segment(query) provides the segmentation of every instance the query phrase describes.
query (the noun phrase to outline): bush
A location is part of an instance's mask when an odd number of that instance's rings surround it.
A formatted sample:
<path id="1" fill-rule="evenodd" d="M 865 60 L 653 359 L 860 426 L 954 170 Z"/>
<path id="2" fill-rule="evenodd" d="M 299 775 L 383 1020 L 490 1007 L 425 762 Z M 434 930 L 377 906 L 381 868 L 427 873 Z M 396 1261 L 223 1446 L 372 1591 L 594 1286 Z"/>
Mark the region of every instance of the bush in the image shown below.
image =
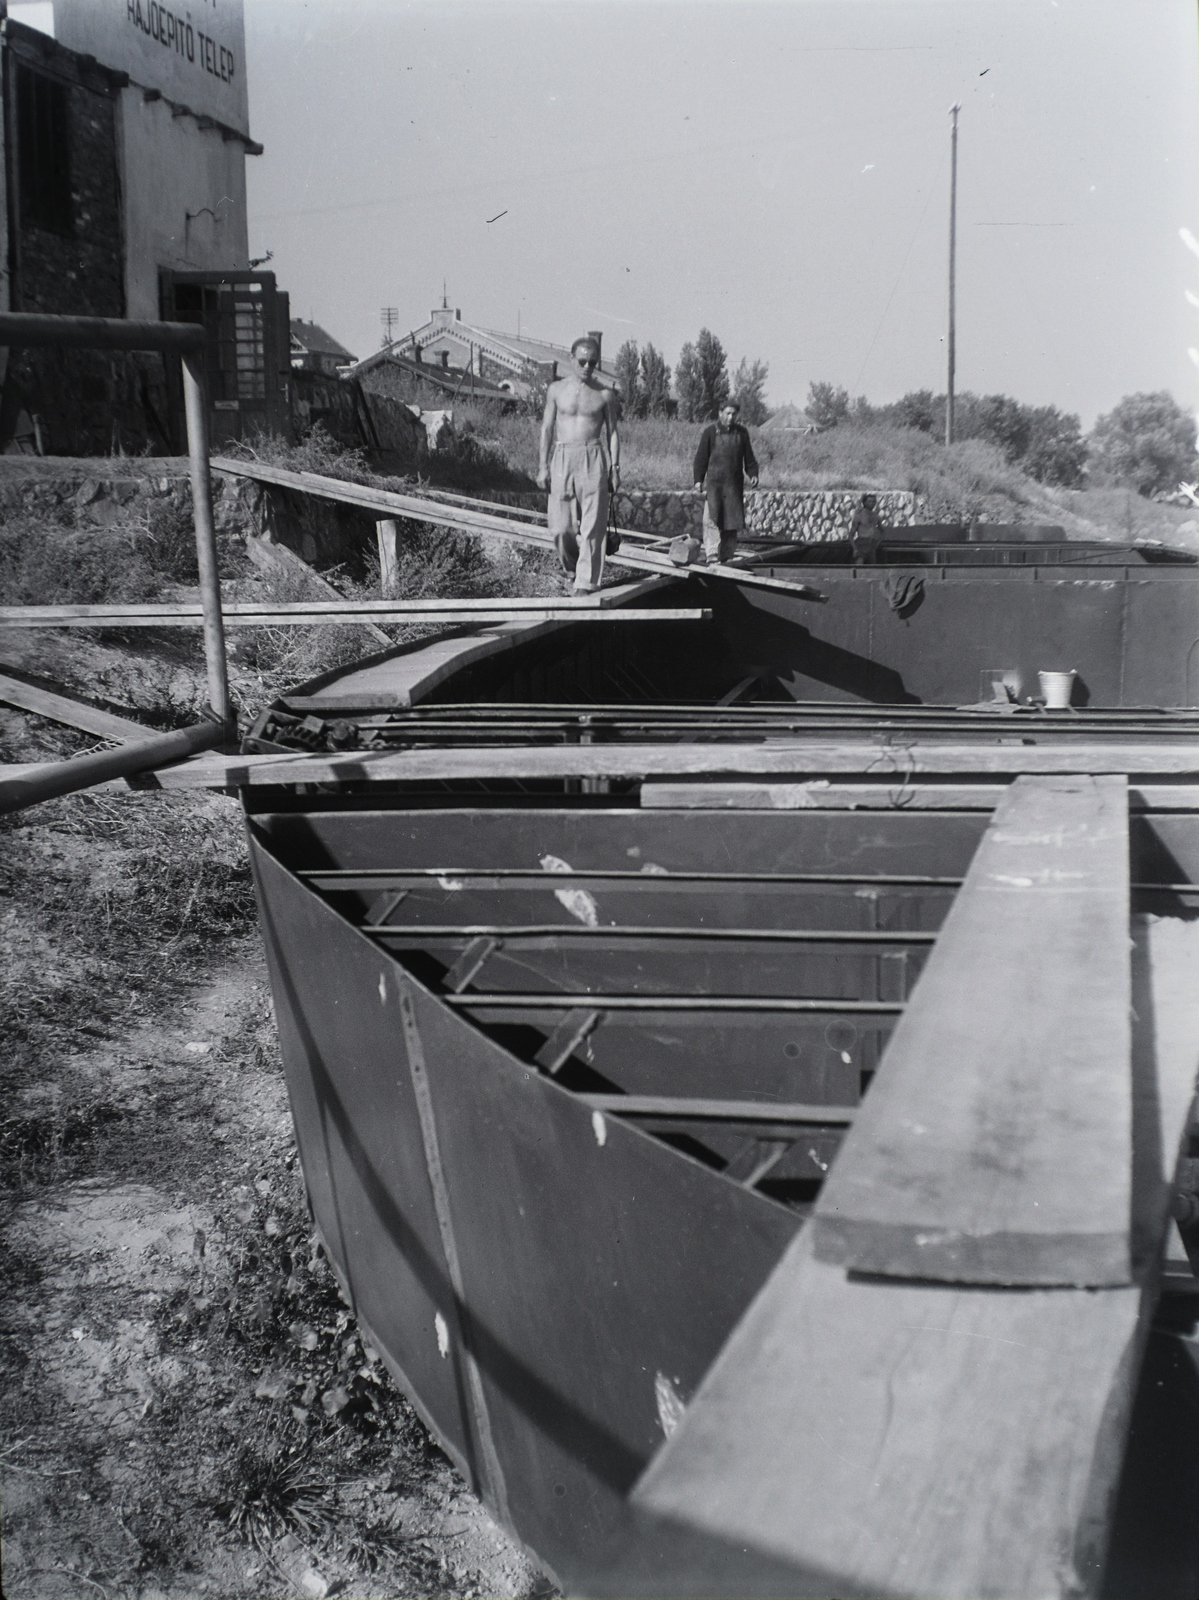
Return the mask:
<path id="1" fill-rule="evenodd" d="M 1152 393 L 1137 393 L 1126 397 L 1109 413 L 1099 418 L 1090 436 L 1094 465 L 1099 473 L 1133 486 L 1143 495 L 1176 487 L 1182 478 L 1196 476 L 1196 422 L 1166 390 Z"/>

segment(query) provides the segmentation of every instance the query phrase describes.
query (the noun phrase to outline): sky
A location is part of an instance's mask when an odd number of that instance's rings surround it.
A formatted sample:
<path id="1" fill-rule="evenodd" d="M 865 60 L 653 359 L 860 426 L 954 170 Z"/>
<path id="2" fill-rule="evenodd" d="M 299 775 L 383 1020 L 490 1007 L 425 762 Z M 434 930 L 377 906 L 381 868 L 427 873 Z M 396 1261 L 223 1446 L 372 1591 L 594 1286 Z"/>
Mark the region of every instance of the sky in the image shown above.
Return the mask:
<path id="1" fill-rule="evenodd" d="M 1079 412 L 1085 428 L 1129 392 L 1168 389 L 1191 410 L 1199 400 L 1199 303 L 1199 260 L 1179 234 L 1199 235 L 1199 6 L 1189 0 L 428 0 L 244 0 L 251 129 L 266 153 L 247 162 L 251 255 L 267 253 L 294 315 L 316 321 L 360 357 L 382 342 L 381 308 L 396 307 L 401 331 L 424 324 L 445 290 L 466 321 L 568 344 L 584 330 L 602 330 L 606 357 L 627 339 L 653 343 L 674 366 L 683 343 L 710 328 L 730 358 L 767 361 L 769 404 L 804 403 L 811 381 L 829 381 L 881 404 L 915 388 L 945 389 L 951 104 L 959 102 L 956 387 Z"/>

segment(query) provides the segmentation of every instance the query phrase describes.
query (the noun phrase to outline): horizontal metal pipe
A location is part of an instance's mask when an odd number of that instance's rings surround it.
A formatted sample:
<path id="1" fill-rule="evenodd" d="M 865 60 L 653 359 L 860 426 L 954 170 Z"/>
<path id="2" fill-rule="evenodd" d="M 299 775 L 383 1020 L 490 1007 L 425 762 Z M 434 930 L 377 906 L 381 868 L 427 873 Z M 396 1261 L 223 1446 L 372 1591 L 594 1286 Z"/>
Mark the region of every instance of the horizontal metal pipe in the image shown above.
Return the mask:
<path id="1" fill-rule="evenodd" d="M 0 347 L 32 348 L 42 346 L 180 352 L 202 348 L 207 340 L 204 326 L 188 323 L 139 321 L 93 317 L 43 315 L 24 313 L 0 313 Z"/>
<path id="2" fill-rule="evenodd" d="M 0 780 L 0 814 L 11 813 L 42 801 L 72 793 L 116 778 L 127 777 L 152 770 L 221 744 L 225 737 L 225 728 L 218 722 L 204 722 L 194 726 L 94 754 L 47 764 L 36 770 Z"/>

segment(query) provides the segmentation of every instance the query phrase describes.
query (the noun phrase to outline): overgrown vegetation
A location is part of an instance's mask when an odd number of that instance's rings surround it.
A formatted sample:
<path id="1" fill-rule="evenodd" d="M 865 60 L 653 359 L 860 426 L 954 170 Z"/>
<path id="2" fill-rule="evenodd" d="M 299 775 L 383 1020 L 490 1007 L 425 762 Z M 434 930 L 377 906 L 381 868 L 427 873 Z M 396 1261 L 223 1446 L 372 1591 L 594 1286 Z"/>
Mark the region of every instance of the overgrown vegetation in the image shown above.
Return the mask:
<path id="1" fill-rule="evenodd" d="M 459 1491 L 453 1473 L 359 1331 L 313 1238 L 293 1147 L 237 806 L 220 796 L 74 795 L 0 823 L 5 1052 L 0 1063 L 0 1264 L 7 1292 L 0 1310 L 0 1427 L 3 1431 L 7 1594 L 45 1594 L 44 1580 L 104 1593 L 428 1595 L 529 1592 L 536 1579 L 512 1552 L 502 1591 L 481 1578 L 482 1541 L 464 1555 L 441 1529 Z M 60 758 L 85 744 L 85 736 L 5 712 L 0 715 L 0 759 Z M 72 1218 L 114 1220 L 85 1235 L 82 1258 L 69 1257 Z M 127 1195 L 133 1224 L 111 1209 Z M 53 1249 L 38 1249 L 48 1215 Z"/>
<path id="2" fill-rule="evenodd" d="M 99 527 L 84 521 L 73 504 L 60 506 L 54 519 L 23 512 L 7 515 L 0 524 L 0 592 L 6 605 L 138 603 L 156 598 L 167 584 L 197 582 L 194 526 L 189 512 L 168 499 L 140 503 L 115 525 Z M 237 541 L 220 537 L 217 550 L 223 571 L 230 576 L 246 569 Z"/>

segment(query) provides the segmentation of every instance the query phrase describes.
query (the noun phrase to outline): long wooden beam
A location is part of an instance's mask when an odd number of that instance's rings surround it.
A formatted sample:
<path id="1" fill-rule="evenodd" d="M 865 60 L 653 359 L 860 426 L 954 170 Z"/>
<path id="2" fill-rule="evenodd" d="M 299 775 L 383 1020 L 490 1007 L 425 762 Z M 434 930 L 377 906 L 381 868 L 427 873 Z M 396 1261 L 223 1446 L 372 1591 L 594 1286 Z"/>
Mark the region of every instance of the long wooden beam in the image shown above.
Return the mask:
<path id="1" fill-rule="evenodd" d="M 559 780 L 587 776 L 639 780 L 701 774 L 854 775 L 891 785 L 896 807 L 903 807 L 905 790 L 920 776 L 1010 777 L 1025 773 L 1106 773 L 1199 779 L 1199 751 L 1190 743 L 1080 744 L 1067 748 L 1054 744 L 917 744 L 903 749 L 847 741 L 836 746 L 807 740 L 788 745 L 774 741 L 760 744 L 582 745 L 472 748 L 289 756 L 210 756 L 159 774 L 161 783 L 175 787 L 235 787 L 260 784 Z"/>
<path id="2" fill-rule="evenodd" d="M 548 550 L 554 549 L 552 537 L 531 521 L 522 525 L 519 518 L 458 506 L 419 495 L 398 493 L 313 474 L 225 458 L 213 458 L 212 470 L 354 506 L 376 513 L 433 523 L 471 534 L 489 533 Z M 761 576 L 751 570 L 716 563 L 700 569 L 705 573 L 755 587 L 782 591 L 797 599 L 822 602 L 826 596 L 813 586 Z M 668 558 L 623 550 L 608 560 L 648 572 L 685 579 L 689 569 L 676 568 Z"/>
<path id="3" fill-rule="evenodd" d="M 1126 780 L 1120 776 L 1017 779 L 996 809 L 875 1077 L 861 1114 L 817 1202 L 812 1227 L 817 1258 L 892 1277 L 1025 1286 L 1109 1287 L 1133 1281 L 1131 1226 L 1132 1090 L 1130 1056 L 1129 864 Z"/>
<path id="4" fill-rule="evenodd" d="M 158 731 L 52 691 L 45 687 L 0 672 L 0 702 L 97 736 L 124 744 L 155 738 Z"/>
<path id="5" fill-rule="evenodd" d="M 226 627 L 317 625 L 354 625 L 378 621 L 456 624 L 495 620 L 594 622 L 709 621 L 712 611 L 702 608 L 610 608 L 572 601 L 489 600 L 354 601 L 268 604 L 231 603 L 222 607 Z M 203 610 L 198 604 L 60 605 L 29 607 L 0 607 L 0 626 L 28 629 L 71 626 L 114 628 L 187 628 L 203 626 Z"/>
<path id="6" fill-rule="evenodd" d="M 893 783 L 843 783 L 822 779 L 799 783 L 646 783 L 641 786 L 640 801 L 642 809 L 689 810 L 755 810 L 780 811 L 840 809 L 942 811 L 950 810 L 993 811 L 1005 794 L 1009 785 L 982 781 L 972 783 L 934 782 L 897 785 Z M 1199 811 L 1199 786 L 1180 784 L 1139 784 L 1129 792 L 1129 811 L 1162 810 Z"/>

